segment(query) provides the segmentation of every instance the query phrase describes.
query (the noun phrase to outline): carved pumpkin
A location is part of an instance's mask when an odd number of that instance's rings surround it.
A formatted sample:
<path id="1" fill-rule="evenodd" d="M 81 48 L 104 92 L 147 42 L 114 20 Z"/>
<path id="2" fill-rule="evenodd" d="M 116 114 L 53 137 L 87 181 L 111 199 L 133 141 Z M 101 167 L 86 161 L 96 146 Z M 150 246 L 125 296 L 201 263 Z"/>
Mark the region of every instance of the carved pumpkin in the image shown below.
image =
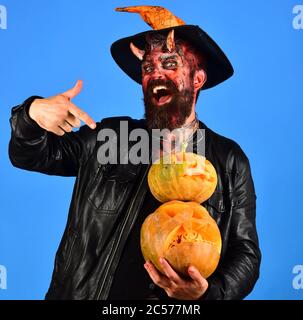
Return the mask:
<path id="1" fill-rule="evenodd" d="M 153 213 L 146 218 L 141 229 L 141 249 L 145 260 L 150 260 L 156 267 L 159 271 L 163 273 L 159 260 L 160 257 L 164 257 L 169 262 L 173 269 L 183 275 L 188 276 L 188 269 L 189 265 L 194 265 L 200 272 L 202 276 L 206 278 L 212 274 L 218 265 L 221 251 L 221 236 L 217 224 L 204 207 L 195 202 L 170 201 L 162 205 Z"/>
<path id="2" fill-rule="evenodd" d="M 177 152 L 165 156 L 153 164 L 150 169 L 148 175 L 148 181 L 149 187 L 154 197 L 161 202 L 165 202 L 173 200 L 192 201 L 201 203 L 208 199 L 213 193 L 217 184 L 217 176 L 214 166 L 205 157 L 193 153 L 185 152 Z"/>

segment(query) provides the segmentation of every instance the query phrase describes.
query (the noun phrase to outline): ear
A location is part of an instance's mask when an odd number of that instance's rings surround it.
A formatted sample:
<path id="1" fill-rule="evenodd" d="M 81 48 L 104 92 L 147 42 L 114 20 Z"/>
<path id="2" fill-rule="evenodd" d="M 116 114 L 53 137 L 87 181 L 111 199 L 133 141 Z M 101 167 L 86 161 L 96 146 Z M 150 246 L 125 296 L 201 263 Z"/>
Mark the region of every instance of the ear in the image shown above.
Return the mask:
<path id="1" fill-rule="evenodd" d="M 207 75 L 205 71 L 202 69 L 200 69 L 196 71 L 194 77 L 194 87 L 195 91 L 197 91 L 201 89 L 205 83 L 207 79 Z"/>

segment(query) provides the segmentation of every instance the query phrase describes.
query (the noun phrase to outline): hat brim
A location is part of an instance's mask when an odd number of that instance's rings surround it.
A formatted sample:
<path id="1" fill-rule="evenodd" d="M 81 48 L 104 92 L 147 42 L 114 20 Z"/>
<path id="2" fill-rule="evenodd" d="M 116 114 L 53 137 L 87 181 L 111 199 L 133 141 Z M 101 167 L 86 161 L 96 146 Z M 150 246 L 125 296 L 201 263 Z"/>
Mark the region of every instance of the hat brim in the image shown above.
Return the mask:
<path id="1" fill-rule="evenodd" d="M 111 55 L 120 68 L 131 78 L 135 81 L 140 84 L 142 83 L 141 62 L 132 52 L 130 48 L 130 43 L 133 42 L 139 49 L 144 49 L 146 40 L 145 36 L 148 34 L 159 33 L 166 35 L 171 29 L 175 29 L 175 36 L 185 40 L 192 44 L 203 56 L 206 60 L 206 64 L 207 80 L 202 89 L 207 89 L 215 86 L 231 77 L 234 71 L 230 62 L 224 53 L 211 37 L 198 26 L 194 25 L 184 25 L 180 26 L 157 30 L 151 30 L 118 40 L 111 45 Z"/>

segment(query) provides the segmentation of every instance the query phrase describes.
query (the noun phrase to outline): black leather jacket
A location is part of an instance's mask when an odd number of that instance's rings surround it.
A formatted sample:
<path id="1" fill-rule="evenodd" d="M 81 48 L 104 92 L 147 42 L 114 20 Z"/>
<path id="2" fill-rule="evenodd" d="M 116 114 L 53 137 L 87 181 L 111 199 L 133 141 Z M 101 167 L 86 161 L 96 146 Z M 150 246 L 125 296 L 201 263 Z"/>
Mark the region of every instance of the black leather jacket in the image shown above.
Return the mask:
<path id="1" fill-rule="evenodd" d="M 12 134 L 9 146 L 9 156 L 13 165 L 23 169 L 41 172 L 45 174 L 76 177 L 66 228 L 56 254 L 51 284 L 46 296 L 47 299 L 107 299 L 117 265 L 127 238 L 130 233 L 148 187 L 146 177 L 149 165 L 117 164 L 100 165 L 97 159 L 97 152 L 101 142 L 97 141 L 97 134 L 101 128 L 111 128 L 118 132 L 120 120 L 128 121 L 129 129 L 138 128 L 145 128 L 145 121 L 132 119 L 128 117 L 107 118 L 98 123 L 95 131 L 83 125 L 77 132 L 66 133 L 62 138 L 40 128 L 28 115 L 27 108 L 36 97 L 31 97 L 22 104 L 12 109 L 11 125 Z M 255 223 L 255 202 L 256 198 L 248 160 L 238 144 L 215 133 L 200 122 L 200 128 L 205 128 L 206 144 L 206 156 L 212 163 L 217 171 L 218 183 L 216 190 L 210 199 L 203 204 L 217 223 L 221 232 L 223 244 L 221 258 L 218 268 L 208 279 L 209 287 L 203 299 L 241 299 L 251 292 L 258 277 L 261 257 Z"/>

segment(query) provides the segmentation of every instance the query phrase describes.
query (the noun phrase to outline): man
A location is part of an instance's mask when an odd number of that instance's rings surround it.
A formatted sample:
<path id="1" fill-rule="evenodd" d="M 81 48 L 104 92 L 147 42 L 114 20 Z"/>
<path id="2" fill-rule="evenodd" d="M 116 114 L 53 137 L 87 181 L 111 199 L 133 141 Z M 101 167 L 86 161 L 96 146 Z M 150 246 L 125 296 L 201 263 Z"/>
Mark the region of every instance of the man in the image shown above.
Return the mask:
<path id="1" fill-rule="evenodd" d="M 97 123 L 87 114 L 70 101 L 81 91 L 82 82 L 78 81 L 75 87 L 61 94 L 49 98 L 31 97 L 19 106 L 13 108 L 11 121 L 12 133 L 9 149 L 10 159 L 15 166 L 48 174 L 66 176 L 77 176 L 66 228 L 56 255 L 53 277 L 46 299 L 191 299 L 242 299 L 252 290 L 258 277 L 261 257 L 255 223 L 255 193 L 247 157 L 236 143 L 213 132 L 197 119 L 195 111 L 196 101 L 200 90 L 212 87 L 224 81 L 233 74 L 232 66 L 222 51 L 210 37 L 197 26 L 188 25 L 164 8 L 144 6 L 118 9 L 122 11 L 138 12 L 155 29 L 116 41 L 110 50 L 117 64 L 133 79 L 142 84 L 145 108 L 145 119 L 135 120 L 128 117 L 107 118 Z M 97 138 L 98 133 L 105 129 L 113 129 L 119 135 L 121 121 L 127 121 L 129 133 L 136 128 L 145 129 L 150 133 L 152 129 L 181 129 L 190 128 L 194 132 L 199 128 L 205 130 L 205 156 L 215 167 L 218 177 L 218 183 L 215 193 L 203 204 L 218 224 L 222 238 L 221 258 L 217 270 L 206 280 L 193 265 L 188 268 L 188 278 L 180 277 L 164 258 L 159 259 L 165 274 L 161 274 L 149 261 L 144 262 L 140 249 L 140 228 L 146 216 L 155 210 L 160 204 L 150 193 L 146 179 L 149 165 L 128 163 L 102 164 L 98 160 L 98 150 L 106 143 Z M 132 145 L 120 147 L 118 159 L 123 158 Z M 80 126 L 80 119 L 87 124 L 75 132 L 71 129 Z"/>

